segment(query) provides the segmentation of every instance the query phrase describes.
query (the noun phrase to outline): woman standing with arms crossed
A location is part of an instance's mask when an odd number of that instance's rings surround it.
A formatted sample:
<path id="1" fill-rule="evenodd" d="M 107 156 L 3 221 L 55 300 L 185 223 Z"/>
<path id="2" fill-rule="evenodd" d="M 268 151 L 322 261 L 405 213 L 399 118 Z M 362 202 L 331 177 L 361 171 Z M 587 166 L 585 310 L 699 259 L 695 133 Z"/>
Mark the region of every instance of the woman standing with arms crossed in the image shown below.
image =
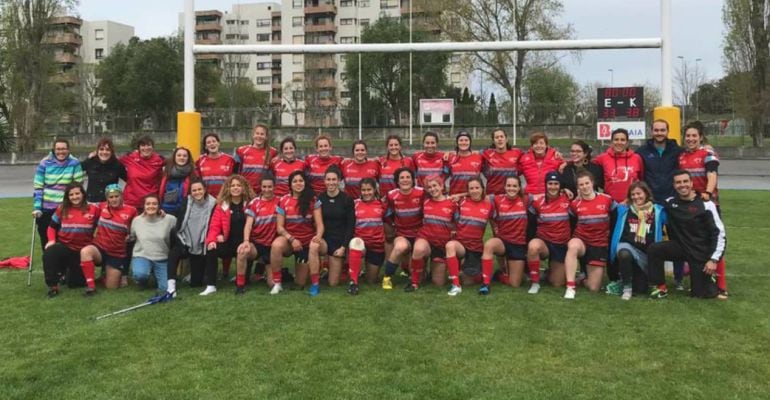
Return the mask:
<path id="1" fill-rule="evenodd" d="M 352 238 L 355 225 L 355 214 L 353 201 L 345 192 L 341 191 L 339 185 L 342 180 L 342 175 L 338 167 L 330 166 L 325 175 L 325 182 L 326 190 L 318 196 L 321 207 L 322 218 L 324 227 L 335 227 L 331 229 L 324 229 L 322 238 L 318 241 L 311 241 L 309 249 L 309 268 L 313 283 L 310 289 L 310 295 L 314 297 L 319 294 L 319 284 L 314 277 L 320 274 L 320 256 L 329 255 L 329 267 L 328 282 L 330 287 L 338 285 L 346 251 L 346 247 Z"/>
<path id="2" fill-rule="evenodd" d="M 279 199 L 277 212 L 276 225 L 277 235 L 271 246 L 270 264 L 273 280 L 273 286 L 270 294 L 275 295 L 283 291 L 281 269 L 283 258 L 294 254 L 296 264 L 295 275 L 295 283 L 301 287 L 305 285 L 308 273 L 309 248 L 311 241 L 319 243 L 323 236 L 324 228 L 320 202 L 316 198 L 309 182 L 302 171 L 295 171 L 289 177 L 291 192 Z M 312 278 L 312 284 L 318 284 L 321 277 L 317 275 Z"/>

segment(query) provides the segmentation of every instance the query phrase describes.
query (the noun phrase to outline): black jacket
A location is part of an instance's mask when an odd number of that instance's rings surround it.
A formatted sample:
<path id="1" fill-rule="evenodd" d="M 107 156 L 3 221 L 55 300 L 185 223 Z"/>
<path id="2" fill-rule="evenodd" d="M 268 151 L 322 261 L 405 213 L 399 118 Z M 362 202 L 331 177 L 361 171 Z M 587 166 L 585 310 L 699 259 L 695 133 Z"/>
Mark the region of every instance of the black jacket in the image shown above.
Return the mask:
<path id="1" fill-rule="evenodd" d="M 96 203 L 106 201 L 105 190 L 107 185 L 118 183 L 120 179 L 126 180 L 126 171 L 124 166 L 114 157 L 103 164 L 96 155 L 80 163 L 87 177 L 87 181 L 86 198 L 89 203 Z"/>
<path id="2" fill-rule="evenodd" d="M 711 259 L 718 260 L 723 256 L 726 243 L 725 229 L 714 203 L 710 201 L 703 201 L 698 192 L 694 200 L 683 200 L 678 197 L 674 197 L 667 199 L 664 205 L 668 218 L 667 229 L 671 239 L 677 241 L 682 247 L 690 259 L 700 264 L 704 264 Z"/>
<path id="3" fill-rule="evenodd" d="M 560 180 L 562 189 L 569 189 L 577 197 L 577 179 L 576 179 L 579 167 L 575 166 L 571 161 L 564 169 L 564 170 L 560 175 Z M 603 170 L 601 166 L 597 164 L 589 162 L 581 167 L 590 172 L 594 177 L 594 188 L 596 191 L 603 190 L 604 184 Z"/>
<path id="4" fill-rule="evenodd" d="M 653 139 L 648 139 L 645 144 L 638 148 L 636 152 L 642 159 L 644 166 L 644 180 L 651 188 L 653 195 L 654 201 L 658 203 L 663 203 L 666 199 L 675 195 L 672 179 L 673 179 L 673 172 L 678 169 L 678 158 L 683 150 L 673 138 L 666 141 L 666 146 L 661 155 L 655 146 Z"/>

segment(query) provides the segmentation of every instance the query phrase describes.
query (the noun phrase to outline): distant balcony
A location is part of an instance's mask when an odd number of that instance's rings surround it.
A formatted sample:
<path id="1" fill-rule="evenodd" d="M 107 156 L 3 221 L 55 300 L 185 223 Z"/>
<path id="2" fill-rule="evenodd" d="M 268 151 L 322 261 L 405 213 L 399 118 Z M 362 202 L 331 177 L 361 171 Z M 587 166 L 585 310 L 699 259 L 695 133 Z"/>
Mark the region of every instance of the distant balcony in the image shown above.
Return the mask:
<path id="1" fill-rule="evenodd" d="M 304 26 L 304 30 L 306 33 L 323 32 L 332 32 L 337 33 L 337 27 L 332 21 L 327 23 L 317 24 L 307 24 Z"/>
<path id="2" fill-rule="evenodd" d="M 272 54 L 272 60 L 274 61 L 278 61 L 282 60 L 282 54 Z"/>
<path id="3" fill-rule="evenodd" d="M 337 63 L 333 59 L 329 58 L 324 58 L 326 59 L 321 59 L 307 60 L 305 64 L 306 69 L 317 70 L 337 70 Z"/>
<path id="4" fill-rule="evenodd" d="M 280 38 L 278 39 L 272 39 L 271 44 L 281 44 L 281 40 Z"/>
<path id="5" fill-rule="evenodd" d="M 198 44 L 204 45 L 217 44 L 222 44 L 221 38 L 210 38 L 206 39 L 196 39 L 195 43 Z"/>
<path id="6" fill-rule="evenodd" d="M 337 7 L 333 4 L 320 4 L 317 6 L 304 7 L 304 12 L 306 15 L 311 14 L 337 14 Z"/>
<path id="7" fill-rule="evenodd" d="M 274 104 L 281 104 L 282 102 L 282 101 L 281 97 L 271 97 L 271 103 Z"/>
<path id="8" fill-rule="evenodd" d="M 49 44 L 67 44 L 72 45 L 78 47 L 82 45 L 82 36 L 78 34 L 74 33 L 61 33 L 50 34 L 45 37 L 42 43 Z"/>
<path id="9" fill-rule="evenodd" d="M 82 19 L 70 16 L 63 16 L 61 17 L 54 17 L 49 20 L 49 25 L 75 25 L 79 27 L 82 25 Z"/>
<path id="10" fill-rule="evenodd" d="M 336 88 L 336 82 L 334 78 L 330 77 L 326 78 L 308 80 L 307 84 L 308 83 L 310 87 L 319 88 Z"/>
<path id="11" fill-rule="evenodd" d="M 80 56 L 70 53 L 58 53 L 54 55 L 54 59 L 57 63 L 68 64 L 75 64 L 80 62 L 81 58 Z"/>
<path id="12" fill-rule="evenodd" d="M 322 107 L 336 107 L 337 103 L 336 99 L 332 98 L 324 98 L 326 99 L 322 99 L 318 100 L 318 105 Z"/>
<path id="13" fill-rule="evenodd" d="M 222 30 L 222 26 L 220 23 L 214 22 L 203 22 L 205 23 L 200 23 L 196 24 L 196 32 L 210 31 L 214 31 L 221 32 Z"/>
<path id="14" fill-rule="evenodd" d="M 277 82 L 273 81 L 271 87 L 272 89 L 276 89 L 277 90 L 282 89 L 282 85 L 281 82 Z"/>

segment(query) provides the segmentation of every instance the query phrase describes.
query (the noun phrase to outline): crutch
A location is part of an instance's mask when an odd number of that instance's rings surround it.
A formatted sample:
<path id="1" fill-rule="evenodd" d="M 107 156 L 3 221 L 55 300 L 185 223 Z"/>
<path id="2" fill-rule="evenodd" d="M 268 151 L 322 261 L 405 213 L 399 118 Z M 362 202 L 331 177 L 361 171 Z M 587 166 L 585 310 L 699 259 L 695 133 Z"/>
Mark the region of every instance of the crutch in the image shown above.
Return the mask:
<path id="1" fill-rule="evenodd" d="M 96 317 L 95 320 L 99 320 L 118 315 L 122 314 L 141 308 L 158 303 L 162 303 L 170 301 L 174 297 L 171 297 L 166 294 L 161 294 L 153 297 L 143 303 L 123 309 L 107 314 Z"/>
<path id="2" fill-rule="evenodd" d="M 37 218 L 33 216 L 32 233 L 30 249 L 30 255 L 28 268 L 28 272 L 27 287 L 31 286 L 31 279 L 33 266 L 33 262 L 35 242 L 37 227 Z"/>

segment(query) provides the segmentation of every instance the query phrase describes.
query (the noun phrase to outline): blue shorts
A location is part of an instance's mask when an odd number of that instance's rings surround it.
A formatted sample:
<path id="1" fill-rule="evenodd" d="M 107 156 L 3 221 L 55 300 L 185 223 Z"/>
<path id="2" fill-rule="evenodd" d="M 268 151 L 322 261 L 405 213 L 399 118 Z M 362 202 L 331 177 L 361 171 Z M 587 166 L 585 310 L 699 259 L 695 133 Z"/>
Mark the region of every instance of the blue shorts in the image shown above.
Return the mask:
<path id="1" fill-rule="evenodd" d="M 555 262 L 564 263 L 565 261 L 567 250 L 567 244 L 556 244 L 548 241 L 544 241 L 547 247 L 549 254 L 549 261 Z"/>
<path id="2" fill-rule="evenodd" d="M 112 256 L 107 253 L 102 249 L 96 246 L 98 250 L 102 259 L 101 266 L 108 266 L 116 269 L 122 272 L 127 272 L 126 267 L 128 264 L 128 257 L 118 257 Z"/>
<path id="3" fill-rule="evenodd" d="M 521 260 L 527 260 L 527 245 L 520 245 L 507 242 L 503 241 L 505 248 L 505 254 L 508 261 Z"/>
<path id="4" fill-rule="evenodd" d="M 585 244 L 585 251 L 584 255 L 580 259 L 581 263 L 586 266 L 601 267 L 603 268 L 607 266 L 608 252 L 608 247 L 598 247 Z"/>
<path id="5" fill-rule="evenodd" d="M 270 263 L 270 257 L 271 247 L 269 246 L 254 243 L 255 248 L 257 253 L 257 257 L 255 261 L 262 264 L 267 265 Z"/>
<path id="6" fill-rule="evenodd" d="M 367 264 L 375 265 L 379 267 L 383 264 L 383 263 L 385 259 L 385 254 L 384 252 L 380 252 L 366 251 L 365 258 L 366 265 Z"/>
<path id="7" fill-rule="evenodd" d="M 339 248 L 344 247 L 344 244 L 340 240 L 332 238 L 327 238 L 325 237 L 323 238 L 327 245 L 327 255 L 331 256 L 331 255 L 335 254 L 333 253 L 339 249 Z"/>

